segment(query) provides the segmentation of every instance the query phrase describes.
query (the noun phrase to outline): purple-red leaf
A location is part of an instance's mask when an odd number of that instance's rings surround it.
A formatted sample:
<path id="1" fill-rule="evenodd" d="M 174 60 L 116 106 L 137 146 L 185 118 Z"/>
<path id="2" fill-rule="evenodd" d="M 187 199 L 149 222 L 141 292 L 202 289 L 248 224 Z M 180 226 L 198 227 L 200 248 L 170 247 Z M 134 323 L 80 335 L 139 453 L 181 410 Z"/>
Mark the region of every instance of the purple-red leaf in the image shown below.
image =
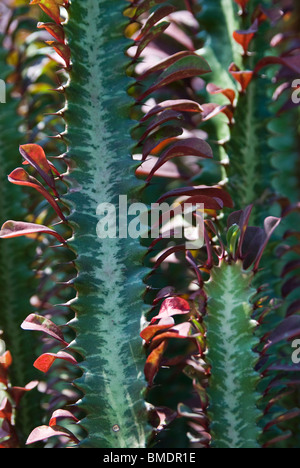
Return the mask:
<path id="1" fill-rule="evenodd" d="M 36 26 L 40 29 L 46 29 L 48 33 L 52 35 L 56 40 L 62 44 L 66 43 L 65 42 L 65 35 L 64 30 L 62 26 L 56 23 L 41 23 L 41 22 Z"/>
<path id="2" fill-rule="evenodd" d="M 272 216 L 266 218 L 264 224 L 265 239 L 258 253 L 254 266 L 254 272 L 258 269 L 261 258 L 266 247 L 273 233 L 279 225 L 281 221 L 281 218 L 273 217 Z"/>
<path id="3" fill-rule="evenodd" d="M 192 326 L 190 322 L 185 322 L 180 324 L 179 324 L 162 333 L 156 335 L 152 340 L 151 344 L 150 349 L 155 349 L 160 343 L 170 339 L 185 339 L 189 337 L 192 338 L 199 335 L 191 335 L 190 333 Z"/>
<path id="4" fill-rule="evenodd" d="M 159 8 L 151 15 L 144 26 L 140 32 L 139 36 L 135 40 L 138 41 L 142 39 L 150 30 L 154 25 L 162 19 L 174 12 L 177 11 L 175 7 L 171 5 L 167 5 Z"/>
<path id="5" fill-rule="evenodd" d="M 37 179 L 31 176 L 22 168 L 17 168 L 9 174 L 8 179 L 11 183 L 18 185 L 24 186 L 28 186 L 33 188 L 43 195 L 50 204 L 54 209 L 58 215 L 62 220 L 66 220 L 62 212 L 54 198 L 43 186 Z"/>
<path id="6" fill-rule="evenodd" d="M 55 231 L 45 226 L 36 224 L 10 220 L 3 224 L 0 233 L 0 238 L 11 238 L 23 236 L 27 236 L 31 237 L 38 234 L 48 234 L 52 235 L 57 238 L 60 242 L 65 243 L 65 239 Z"/>
<path id="7" fill-rule="evenodd" d="M 141 333 L 140 335 L 142 339 L 146 341 L 148 344 L 156 333 L 163 331 L 172 327 L 175 323 L 171 316 L 166 318 L 161 320 L 160 320 L 158 324 L 152 325 L 147 326 Z"/>
<path id="8" fill-rule="evenodd" d="M 43 425 L 36 428 L 32 431 L 28 438 L 26 442 L 26 446 L 27 445 L 45 440 L 55 436 L 62 436 L 66 437 L 71 440 L 77 444 L 79 442 L 72 432 L 66 429 L 61 426 L 54 426 L 50 427 L 50 426 Z"/>
<path id="9" fill-rule="evenodd" d="M 150 42 L 154 41 L 156 37 L 160 36 L 170 25 L 170 23 L 165 21 L 164 21 L 152 27 L 150 31 L 142 38 L 138 45 L 134 59 L 137 60 L 140 56 L 143 51 L 148 45 Z"/>
<path id="10" fill-rule="evenodd" d="M 172 142 L 175 138 L 183 134 L 183 129 L 179 127 L 170 125 L 166 125 L 150 135 L 143 143 L 142 156 L 142 161 L 144 161 L 150 153 L 158 154 L 162 149 Z"/>
<path id="11" fill-rule="evenodd" d="M 206 61 L 201 57 L 195 54 L 192 55 L 186 56 L 180 58 L 174 63 L 167 67 L 159 76 L 156 82 L 142 94 L 139 98 L 139 100 L 142 100 L 149 95 L 154 91 L 175 81 L 198 76 L 212 71 Z"/>
<path id="12" fill-rule="evenodd" d="M 184 299 L 180 297 L 170 297 L 166 299 L 165 299 L 162 304 L 158 315 L 152 318 L 151 323 L 152 323 L 159 319 L 170 317 L 172 317 L 176 315 L 182 315 L 187 314 L 190 312 L 191 308 L 188 302 Z"/>
<path id="13" fill-rule="evenodd" d="M 167 68 L 179 61 L 181 59 L 185 57 L 191 57 L 196 56 L 195 52 L 184 50 L 186 51 L 181 51 L 174 54 L 162 60 L 157 64 L 151 67 L 146 70 L 138 77 L 139 81 L 141 81 L 148 77 L 151 74 L 163 71 L 163 70 L 167 70 Z"/>
<path id="14" fill-rule="evenodd" d="M 265 347 L 266 349 L 275 344 L 282 341 L 287 341 L 295 338 L 300 336 L 300 316 L 290 316 L 283 320 L 281 324 L 277 326 L 277 328 L 273 331 L 272 331 L 268 337 L 268 342 Z"/>
<path id="15" fill-rule="evenodd" d="M 66 346 L 69 344 L 64 340 L 63 332 L 62 334 L 61 329 L 50 320 L 42 316 L 35 314 L 30 314 L 23 322 L 20 327 L 25 330 L 36 331 L 40 331 L 45 333 L 49 335 L 59 341 Z"/>
<path id="16" fill-rule="evenodd" d="M 162 102 L 151 109 L 141 120 L 142 123 L 154 115 L 161 112 L 165 110 L 171 110 L 181 112 L 193 112 L 197 113 L 202 112 L 202 108 L 200 104 L 196 102 L 191 100 L 182 99 L 180 100 L 170 100 Z"/>
<path id="17" fill-rule="evenodd" d="M 154 378 L 156 375 L 159 369 L 160 364 L 163 358 L 163 355 L 167 347 L 168 343 L 166 340 L 160 343 L 149 355 L 146 361 L 145 367 L 144 370 L 145 376 L 150 386 L 152 385 Z"/>
<path id="18" fill-rule="evenodd" d="M 142 136 L 140 137 L 139 142 L 143 141 L 153 130 L 164 123 L 174 120 L 178 120 L 181 118 L 181 114 L 173 110 L 167 109 L 162 112 L 156 117 L 152 120 L 151 124 L 149 124 L 146 130 Z"/>
<path id="19" fill-rule="evenodd" d="M 47 159 L 45 153 L 43 149 L 40 145 L 34 144 L 28 144 L 24 145 L 21 145 L 19 149 L 20 153 L 25 160 L 25 163 L 30 164 L 40 175 L 49 186 L 49 187 L 53 189 L 56 195 L 57 195 L 55 188 L 55 183 L 52 171 L 52 166 Z"/>
<path id="20" fill-rule="evenodd" d="M 49 425 L 50 427 L 57 426 L 57 422 L 58 422 L 61 420 L 68 419 L 78 422 L 78 420 L 70 411 L 66 410 L 59 409 L 55 411 L 54 411 L 49 422 Z"/>
<path id="21" fill-rule="evenodd" d="M 199 196 L 201 195 L 218 199 L 222 200 L 224 207 L 233 208 L 233 202 L 230 196 L 222 187 L 218 186 L 214 186 L 210 187 L 206 186 L 195 186 L 193 187 L 184 187 L 167 192 L 157 200 L 157 203 L 161 203 L 167 199 L 171 197 L 190 196 Z"/>
<path id="22" fill-rule="evenodd" d="M 202 104 L 202 107 L 203 111 L 201 115 L 201 120 L 204 122 L 209 120 L 217 115 L 222 112 L 226 115 L 227 115 L 230 122 L 231 122 L 233 117 L 233 113 L 229 111 L 227 105 L 219 105 L 215 103 L 204 103 L 206 104 Z"/>
<path id="23" fill-rule="evenodd" d="M 159 157 L 157 162 L 151 171 L 146 180 L 148 182 L 150 181 L 155 173 L 165 162 L 169 160 L 177 157 L 188 156 L 195 156 L 205 158 L 213 158 L 213 153 L 211 148 L 208 143 L 198 138 L 188 138 L 186 139 L 181 139 L 177 141 L 164 151 L 163 154 Z"/>
<path id="24" fill-rule="evenodd" d="M 51 41 L 46 41 L 46 43 L 52 47 L 55 51 L 65 62 L 67 68 L 71 67 L 70 66 L 71 55 L 71 51 L 68 45 L 60 43 L 61 42 Z"/>

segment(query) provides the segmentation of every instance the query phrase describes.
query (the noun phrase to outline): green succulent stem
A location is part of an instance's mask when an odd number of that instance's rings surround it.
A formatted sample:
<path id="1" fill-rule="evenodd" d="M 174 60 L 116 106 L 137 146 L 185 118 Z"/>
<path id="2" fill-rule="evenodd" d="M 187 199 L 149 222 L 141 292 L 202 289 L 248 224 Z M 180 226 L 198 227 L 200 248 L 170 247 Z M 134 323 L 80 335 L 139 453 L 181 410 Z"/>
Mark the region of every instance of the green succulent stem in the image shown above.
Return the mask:
<path id="1" fill-rule="evenodd" d="M 127 21 L 123 14 L 126 3 L 122 0 L 90 0 L 84 1 L 74 0 L 69 9 L 69 21 L 65 28 L 73 59 L 69 85 L 66 90 L 67 108 L 65 115 L 67 126 L 68 157 L 72 162 L 69 192 L 65 199 L 70 206 L 71 213 L 68 219 L 74 230 L 74 237 L 68 242 L 76 254 L 75 264 L 79 274 L 73 283 L 78 294 L 72 304 L 76 316 L 70 325 L 75 329 L 77 336 L 72 348 L 82 355 L 81 367 L 83 376 L 74 383 L 84 393 L 79 405 L 87 414 L 81 424 L 89 435 L 81 443 L 81 447 L 100 448 L 140 448 L 146 445 L 147 421 L 143 397 L 144 383 L 143 367 L 144 363 L 144 352 L 139 335 L 144 308 L 143 295 L 144 291 L 143 278 L 148 271 L 141 266 L 144 252 L 138 239 L 124 238 L 98 238 L 97 226 L 101 218 L 97 209 L 102 202 L 117 206 L 119 195 L 127 195 L 129 204 L 138 199 L 142 186 L 135 176 L 135 166 L 130 154 L 130 149 L 133 145 L 130 134 L 133 123 L 130 118 L 130 110 L 133 103 L 127 92 L 132 80 L 125 74 L 130 61 L 125 53 L 131 42 L 123 36 Z"/>
<path id="2" fill-rule="evenodd" d="M 208 393 L 210 403 L 209 408 L 209 415 L 211 422 L 211 431 L 214 448 L 259 448 L 258 439 L 260 435 L 260 430 L 257 424 L 258 419 L 261 415 L 257 407 L 258 396 L 256 389 L 259 379 L 259 374 L 253 370 L 258 359 L 253 350 L 258 341 L 254 334 L 255 323 L 251 318 L 253 307 L 250 301 L 255 292 L 251 285 L 253 272 L 244 271 L 240 262 L 229 264 L 222 260 L 219 267 L 213 268 L 210 280 L 206 285 L 205 289 L 208 299 L 207 317 L 205 321 L 207 332 L 208 361 L 211 366 L 211 374 Z"/>

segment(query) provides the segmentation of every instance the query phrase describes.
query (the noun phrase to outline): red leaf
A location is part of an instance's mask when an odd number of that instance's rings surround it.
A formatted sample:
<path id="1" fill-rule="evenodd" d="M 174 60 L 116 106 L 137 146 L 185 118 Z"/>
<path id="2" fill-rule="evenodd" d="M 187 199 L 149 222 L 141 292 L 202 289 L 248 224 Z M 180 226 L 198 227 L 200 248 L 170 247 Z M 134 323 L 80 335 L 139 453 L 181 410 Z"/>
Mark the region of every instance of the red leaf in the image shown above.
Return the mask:
<path id="1" fill-rule="evenodd" d="M 147 157 L 151 154 L 153 155 L 158 154 L 167 146 L 175 140 L 175 138 L 183 134 L 183 129 L 174 125 L 168 125 L 159 129 L 154 133 L 153 133 L 143 142 L 142 155 L 142 161 L 145 161 Z M 175 173 L 180 174 L 179 170 L 175 165 Z M 155 162 L 152 156 L 152 162 Z"/>
<path id="2" fill-rule="evenodd" d="M 77 365 L 77 362 L 75 358 L 69 354 L 63 351 L 59 351 L 58 353 L 46 353 L 41 355 L 34 363 L 34 367 L 41 371 L 42 372 L 46 373 L 51 367 L 54 362 L 58 359 L 64 360 L 73 364 Z"/>
<path id="3" fill-rule="evenodd" d="M 142 123 L 154 115 L 161 112 L 165 110 L 171 110 L 181 112 L 203 112 L 200 104 L 194 101 L 190 100 L 180 99 L 182 100 L 171 100 L 165 101 L 153 107 L 141 120 Z"/>
<path id="4" fill-rule="evenodd" d="M 226 105 L 220 105 L 213 103 L 205 103 L 207 104 L 202 104 L 203 112 L 201 115 L 201 120 L 204 122 L 209 120 L 217 115 L 222 112 L 229 117 L 229 121 L 231 121 L 233 116 L 232 112 L 228 113 L 227 109 L 228 109 Z"/>
<path id="5" fill-rule="evenodd" d="M 8 180 L 12 183 L 18 185 L 31 187 L 35 189 L 40 193 L 41 193 L 54 209 L 60 218 L 65 222 L 65 218 L 62 212 L 54 198 L 49 193 L 40 183 L 37 179 L 31 176 L 22 168 L 17 168 L 8 176 Z"/>
<path id="6" fill-rule="evenodd" d="M 261 258 L 266 247 L 273 233 L 277 228 L 279 225 L 281 221 L 281 219 L 276 217 L 270 216 L 265 219 L 264 224 L 265 239 L 260 248 L 254 266 L 253 270 L 257 272 Z"/>
<path id="7" fill-rule="evenodd" d="M 49 426 L 51 427 L 53 426 L 57 426 L 57 422 L 63 419 L 70 419 L 76 422 L 78 422 L 78 420 L 70 411 L 66 410 L 59 409 L 59 410 L 54 411 L 49 422 Z"/>
<path id="8" fill-rule="evenodd" d="M 162 168 L 158 169 L 155 174 L 155 177 L 160 177 L 178 179 L 181 175 L 180 170 L 179 172 L 178 168 L 173 162 L 169 161 L 164 164 Z M 157 161 L 157 158 L 152 156 L 148 156 L 147 160 L 142 163 L 137 169 L 136 171 L 136 175 L 147 176 L 148 176 L 153 168 Z"/>
<path id="9" fill-rule="evenodd" d="M 174 326 L 169 330 L 166 332 L 161 334 L 154 337 L 153 341 L 160 339 L 163 337 L 170 338 L 168 337 L 182 338 L 186 338 L 190 336 L 196 336 L 194 335 L 190 335 L 190 333 L 192 326 L 190 322 L 185 322 Z"/>
<path id="10" fill-rule="evenodd" d="M 65 44 L 61 44 L 60 42 L 52 41 L 46 41 L 47 44 L 53 47 L 57 54 L 61 57 L 62 57 L 66 64 L 66 67 L 69 68 L 70 66 L 71 52 L 69 46 L 68 46 Z"/>
<path id="11" fill-rule="evenodd" d="M 173 421 L 177 416 L 177 412 L 171 409 L 164 407 L 154 407 L 151 411 L 155 414 L 159 421 L 154 423 L 153 422 L 153 427 L 156 427 L 156 431 L 161 431 Z"/>
<path id="12" fill-rule="evenodd" d="M 65 42 L 65 35 L 63 27 L 61 25 L 54 23 L 41 23 L 41 22 L 36 26 L 40 29 L 46 29 L 48 33 L 52 35 L 56 40 L 62 44 L 66 43 Z"/>
<path id="13" fill-rule="evenodd" d="M 10 220 L 3 224 L 0 233 L 0 238 L 11 238 L 23 236 L 30 236 L 37 234 L 50 234 L 57 238 L 60 242 L 65 243 L 65 241 L 62 236 L 61 236 L 55 231 L 45 226 L 31 223 L 21 222 Z"/>
<path id="14" fill-rule="evenodd" d="M 140 56 L 143 51 L 147 46 L 149 43 L 155 40 L 155 38 L 159 37 L 170 25 L 170 23 L 165 21 L 166 22 L 162 22 L 155 26 L 143 37 L 138 46 L 133 60 L 137 60 Z"/>
<path id="15" fill-rule="evenodd" d="M 61 5 L 63 6 L 66 2 L 62 0 L 32 0 L 30 4 L 32 5 L 36 4 L 40 6 L 42 10 L 58 24 L 60 24 L 61 20 L 60 19 L 60 10 L 59 6 Z"/>
<path id="16" fill-rule="evenodd" d="M 184 299 L 180 297 L 169 297 L 164 300 L 161 306 L 160 311 L 158 315 L 152 318 L 151 323 L 155 322 L 156 320 L 169 317 L 173 317 L 175 315 L 182 315 L 187 314 L 189 313 L 191 309 L 189 303 Z"/>
<path id="17" fill-rule="evenodd" d="M 25 330 L 36 331 L 41 331 L 49 335 L 62 343 L 66 346 L 69 344 L 64 340 L 63 332 L 62 334 L 61 329 L 50 320 L 42 316 L 35 314 L 30 314 L 21 325 L 21 328 Z"/>
<path id="18" fill-rule="evenodd" d="M 151 15 L 144 26 L 140 32 L 139 36 L 135 40 L 138 41 L 142 39 L 150 30 L 156 23 L 167 16 L 176 11 L 175 7 L 170 5 L 166 5 L 159 8 Z"/>
<path id="19" fill-rule="evenodd" d="M 10 423 L 12 418 L 12 409 L 13 411 L 12 405 L 8 398 L 6 396 L 2 401 L 0 407 L 0 418 L 6 420 Z M 0 440 L 1 438 L 1 432 L 0 434 Z"/>
<path id="20" fill-rule="evenodd" d="M 251 42 L 255 34 L 258 30 L 258 21 L 257 18 L 248 30 L 238 30 L 233 32 L 233 37 L 237 43 L 238 43 L 242 46 L 244 51 L 244 55 L 247 55 L 250 42 Z"/>
<path id="21" fill-rule="evenodd" d="M 172 197 L 189 196 L 198 196 L 202 195 L 222 200 L 225 207 L 233 208 L 233 202 L 230 196 L 222 187 L 216 186 L 209 187 L 207 186 L 195 186 L 193 187 L 184 187 L 167 192 L 157 200 L 157 203 L 161 203 L 168 198 Z"/>
<path id="22" fill-rule="evenodd" d="M 245 70 L 247 71 L 242 71 L 233 63 L 232 63 L 229 68 L 229 72 L 233 77 L 241 86 L 241 92 L 245 92 L 251 81 L 253 77 L 253 71 Z"/>
<path id="23" fill-rule="evenodd" d="M 27 163 L 34 167 L 47 184 L 51 187 L 56 195 L 58 195 L 55 188 L 55 183 L 52 171 L 52 166 L 47 159 L 45 153 L 43 149 L 40 145 L 34 144 L 27 144 L 25 145 L 21 145 L 19 149 L 20 153 Z"/>
<path id="24" fill-rule="evenodd" d="M 148 77 L 151 74 L 159 72 L 165 70 L 169 67 L 177 62 L 181 59 L 185 57 L 199 57 L 194 53 L 196 52 L 188 51 L 180 51 L 162 60 L 157 64 L 151 67 L 146 70 L 140 75 L 139 74 L 138 80 L 141 81 Z"/>
<path id="25" fill-rule="evenodd" d="M 178 120 L 181 118 L 181 114 L 173 110 L 171 110 L 167 109 L 162 112 L 156 117 L 153 119 L 151 123 L 147 128 L 143 135 L 139 138 L 139 143 L 143 141 L 155 128 L 164 123 L 174 120 Z"/>
<path id="26" fill-rule="evenodd" d="M 181 203 L 187 204 L 191 204 L 194 205 L 199 204 L 203 204 L 204 206 L 204 210 L 219 210 L 223 208 L 224 204 L 222 200 L 218 198 L 214 197 L 214 198 L 202 195 L 197 195 L 189 198 L 185 200 Z"/>
<path id="27" fill-rule="evenodd" d="M 175 292 L 175 288 L 172 286 L 168 286 L 160 290 L 156 297 L 153 301 L 153 303 L 154 305 L 158 303 L 161 299 L 172 296 L 173 298 Z"/>
<path id="28" fill-rule="evenodd" d="M 149 183 L 155 173 L 165 162 L 169 160 L 177 157 L 188 156 L 194 156 L 206 158 L 213 158 L 213 153 L 211 148 L 208 143 L 198 138 L 188 138 L 186 139 L 178 140 L 163 152 L 163 154 L 159 157 L 157 162 L 151 171 L 146 180 Z"/>
<path id="29" fill-rule="evenodd" d="M 158 345 L 149 355 L 146 361 L 145 367 L 144 370 L 145 376 L 150 386 L 152 385 L 154 378 L 155 377 L 157 373 L 165 351 L 167 347 L 168 343 L 167 341 L 164 341 Z"/>
<path id="30" fill-rule="evenodd" d="M 174 63 L 168 67 L 161 73 L 156 82 L 141 95 L 137 100 L 142 100 L 154 91 L 175 81 L 180 80 L 187 78 L 190 78 L 211 72 L 210 68 L 206 61 L 201 57 L 195 54 L 196 55 L 185 56 L 180 58 Z"/>
<path id="31" fill-rule="evenodd" d="M 217 86 L 212 83 L 211 83 L 207 85 L 207 89 L 208 93 L 213 94 L 211 95 L 222 94 L 229 99 L 229 100 L 232 105 L 234 104 L 235 96 L 235 91 L 229 88 L 223 89 Z"/>
<path id="32" fill-rule="evenodd" d="M 175 323 L 172 317 L 165 317 L 167 318 L 161 320 L 158 324 L 154 325 L 150 325 L 143 330 L 140 335 L 142 339 L 146 341 L 146 343 L 149 343 L 155 334 L 161 331 L 171 328 Z"/>
<path id="33" fill-rule="evenodd" d="M 72 432 L 60 426 L 52 426 L 52 427 L 44 425 L 45 426 L 40 426 L 34 429 L 29 436 L 26 442 L 26 445 L 45 440 L 54 436 L 64 436 L 73 441 L 77 444 L 79 442 Z"/>

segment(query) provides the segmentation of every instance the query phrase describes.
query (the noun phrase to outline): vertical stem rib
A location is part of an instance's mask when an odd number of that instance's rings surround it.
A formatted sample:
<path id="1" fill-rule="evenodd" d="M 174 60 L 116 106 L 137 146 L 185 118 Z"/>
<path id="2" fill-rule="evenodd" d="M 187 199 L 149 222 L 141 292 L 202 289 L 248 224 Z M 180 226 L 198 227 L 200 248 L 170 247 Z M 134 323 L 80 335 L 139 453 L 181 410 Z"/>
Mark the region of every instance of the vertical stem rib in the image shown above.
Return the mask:
<path id="1" fill-rule="evenodd" d="M 143 368 L 144 362 L 142 343 L 139 334 L 144 305 L 142 295 L 144 291 L 143 276 L 146 272 L 141 266 L 144 252 L 138 239 L 98 238 L 96 232 L 98 221 L 97 208 L 102 202 L 117 206 L 119 194 L 127 195 L 129 202 L 138 196 L 141 186 L 134 173 L 134 166 L 130 153 L 132 143 L 130 135 L 132 124 L 130 117 L 131 99 L 126 92 L 131 82 L 125 73 L 129 61 L 125 54 L 130 42 L 124 37 L 124 30 L 127 22 L 122 13 L 127 4 L 122 0 L 90 0 L 84 1 L 74 0 L 69 10 L 69 21 L 65 28 L 73 58 L 73 63 L 69 85 L 66 91 L 68 109 L 66 113 L 68 149 L 68 155 L 74 168 L 71 173 L 70 191 L 66 198 L 71 206 L 70 222 L 74 228 L 74 238 L 69 245 L 77 253 L 76 266 L 79 274 L 75 282 L 77 297 L 72 306 L 77 316 L 72 324 L 78 334 L 73 347 L 84 357 L 81 366 L 84 375 L 75 383 L 85 394 L 80 404 L 87 414 L 82 424 L 88 433 L 88 438 L 82 442 L 82 446 L 95 447 L 133 448 L 145 446 L 145 411 L 142 393 L 144 386 Z"/>

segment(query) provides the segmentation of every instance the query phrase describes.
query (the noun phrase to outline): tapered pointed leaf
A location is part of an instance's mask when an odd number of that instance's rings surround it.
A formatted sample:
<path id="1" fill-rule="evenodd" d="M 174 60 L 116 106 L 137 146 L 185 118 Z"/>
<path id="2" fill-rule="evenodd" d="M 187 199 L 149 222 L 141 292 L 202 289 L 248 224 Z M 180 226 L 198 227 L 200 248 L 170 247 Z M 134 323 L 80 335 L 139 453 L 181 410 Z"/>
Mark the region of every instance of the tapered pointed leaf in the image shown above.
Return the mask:
<path id="1" fill-rule="evenodd" d="M 56 40 L 62 44 L 66 43 L 65 42 L 65 35 L 63 27 L 61 25 L 54 23 L 38 23 L 38 28 L 41 29 L 46 29 L 48 33 L 52 35 L 55 39 Z"/>
<path id="2" fill-rule="evenodd" d="M 61 329 L 50 320 L 45 317 L 35 314 L 30 314 L 23 322 L 20 327 L 25 330 L 37 331 L 41 331 L 49 335 L 57 340 L 61 342 L 66 346 L 69 344 L 64 340 L 63 332 L 62 334 Z"/>
<path id="3" fill-rule="evenodd" d="M 241 71 L 234 63 L 232 63 L 229 68 L 229 72 L 238 83 L 240 84 L 242 93 L 243 92 L 245 92 L 251 81 L 253 77 L 254 72 L 250 70 Z"/>
<path id="4" fill-rule="evenodd" d="M 159 8 L 151 15 L 142 29 L 139 35 L 136 39 L 138 41 L 142 39 L 150 30 L 156 23 L 170 14 L 176 11 L 175 7 L 171 5 L 166 5 Z"/>
<path id="5" fill-rule="evenodd" d="M 203 112 L 200 104 L 194 101 L 185 99 L 180 100 L 170 100 L 162 102 L 158 105 L 155 106 L 145 114 L 141 120 L 141 123 L 145 121 L 156 114 L 161 112 L 165 110 L 171 110 L 179 112 L 196 112 L 194 113 Z"/>
<path id="6" fill-rule="evenodd" d="M 41 185 L 37 179 L 31 176 L 22 168 L 17 168 L 8 176 L 8 180 L 12 183 L 17 185 L 28 186 L 33 188 L 42 194 L 54 209 L 58 215 L 62 220 L 66 220 L 60 208 L 55 200 L 51 194 Z"/>
<path id="7" fill-rule="evenodd" d="M 52 427 L 44 425 L 45 426 L 40 426 L 34 429 L 29 436 L 27 440 L 26 445 L 30 445 L 30 444 L 42 441 L 56 436 L 57 437 L 62 436 L 66 437 L 76 443 L 78 443 L 79 442 L 72 432 L 66 429 L 61 426 L 52 426 Z"/>
<path id="8" fill-rule="evenodd" d="M 60 9 L 59 7 L 65 5 L 63 4 L 67 3 L 62 0 L 32 0 L 30 4 L 35 6 L 35 4 L 39 5 L 44 12 L 57 23 L 60 24 L 61 20 L 60 19 Z"/>
<path id="9" fill-rule="evenodd" d="M 165 151 L 160 157 L 147 178 L 147 182 L 149 182 L 155 173 L 165 162 L 174 158 L 185 156 L 195 156 L 205 158 L 212 158 L 213 154 L 212 150 L 208 143 L 203 140 L 196 138 L 191 138 L 183 140 L 178 140 L 168 148 Z"/>
<path id="10" fill-rule="evenodd" d="M 45 226 L 37 224 L 10 220 L 3 224 L 0 233 L 0 238 L 4 239 L 7 238 L 11 238 L 23 236 L 27 236 L 32 237 L 33 235 L 44 234 L 48 234 L 52 235 L 57 238 L 60 242 L 65 243 L 65 239 L 55 231 Z"/>
<path id="11" fill-rule="evenodd" d="M 171 297 L 164 300 L 160 309 L 160 311 L 158 315 L 152 318 L 151 323 L 152 323 L 159 319 L 170 317 L 172 317 L 176 315 L 188 314 L 191 310 L 191 308 L 188 302 L 184 299 L 180 297 Z"/>
<path id="12" fill-rule="evenodd" d="M 40 145 L 34 144 L 27 144 L 25 145 L 21 145 L 19 149 L 20 153 L 27 163 L 31 165 L 40 175 L 49 186 L 56 192 L 55 187 L 55 183 L 51 165 L 47 159 L 45 153 L 43 149 Z"/>
<path id="13" fill-rule="evenodd" d="M 211 70 L 209 66 L 205 60 L 201 57 L 196 55 L 192 55 L 181 58 L 171 65 L 163 72 L 161 74 L 155 83 L 144 93 L 139 98 L 139 100 L 142 100 L 154 91 L 175 81 L 198 76 L 204 74 L 209 73 Z"/>

